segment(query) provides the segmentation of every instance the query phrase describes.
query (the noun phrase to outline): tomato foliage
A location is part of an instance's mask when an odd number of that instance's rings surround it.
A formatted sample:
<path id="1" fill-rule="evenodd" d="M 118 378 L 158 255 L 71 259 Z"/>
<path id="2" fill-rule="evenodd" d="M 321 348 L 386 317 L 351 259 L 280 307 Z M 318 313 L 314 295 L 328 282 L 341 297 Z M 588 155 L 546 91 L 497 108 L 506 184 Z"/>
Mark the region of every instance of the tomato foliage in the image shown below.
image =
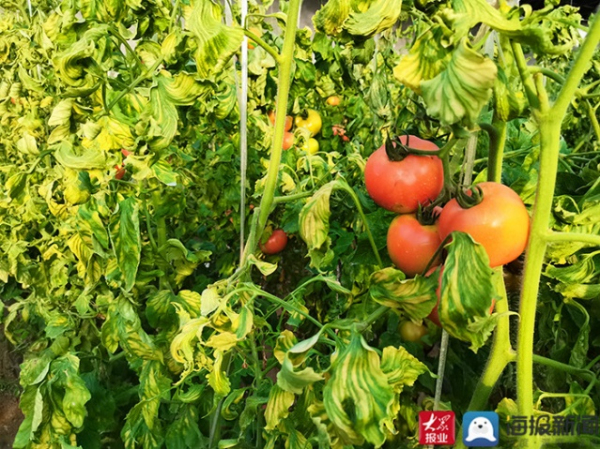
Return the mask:
<path id="1" fill-rule="evenodd" d="M 331 0 L 313 16 L 314 29 L 295 29 L 298 0 L 282 2 L 282 11 L 267 15 L 271 2 L 251 2 L 245 24 L 238 3 L 230 10 L 209 0 L 177 2 L 18 0 L 1 4 L 0 29 L 0 322 L 4 334 L 23 356 L 20 378 L 23 420 L 14 448 L 200 448 L 417 447 L 417 412 L 433 408 L 440 332 L 418 326 L 435 310 L 451 339 L 442 405 L 460 412 L 492 406 L 502 415 L 564 412 L 563 403 L 530 399 L 532 384 L 565 397 L 570 413 L 593 415 L 600 404 L 596 383 L 598 336 L 599 128 L 597 119 L 600 71 L 598 19 L 590 25 L 586 42 L 579 33 L 581 18 L 573 7 L 549 5 L 537 13 L 501 1 L 498 10 L 482 0 L 444 1 L 379 0 L 363 5 Z M 452 204 L 472 182 L 501 181 L 533 215 L 522 295 L 505 284 L 501 268 L 491 269 L 487 244 L 453 221 L 432 244 L 414 267 L 399 263 L 386 236 L 397 213 Z M 392 164 L 429 160 L 436 171 L 399 190 L 418 198 L 405 207 L 378 207 L 365 180 L 366 167 L 375 155 Z M 508 332 L 509 325 L 526 337 L 536 330 L 535 348 L 518 347 L 517 378 L 506 373 L 493 396 L 476 389 L 483 366 L 506 367 L 510 347 L 529 342 Z M 240 76 L 244 51 L 248 51 L 247 135 L 241 136 Z M 442 276 L 420 276 L 437 250 L 445 265 Z M 391 141 L 404 144 L 404 160 L 391 162 L 385 149 Z M 277 251 L 267 248 L 262 228 L 278 230 Z M 282 121 L 273 116 L 277 94 L 289 99 Z M 533 351 L 543 367 L 533 379 L 525 368 Z M 507 211 L 502 204 L 485 212 L 496 218 Z M 286 152 L 273 137 L 288 132 Z M 424 337 L 398 333 L 399 322 Z M 239 155 L 241 142 L 248 142 L 247 165 Z M 506 235 L 528 234 L 518 222 Z M 521 254 L 523 241 L 509 258 L 492 264 L 500 265 Z M 392 177 L 379 173 L 381 191 Z M 534 55 L 536 65 L 527 66 L 524 54 Z M 508 318 L 519 310 L 522 326 Z M 572 59 L 578 47 L 584 62 Z M 557 164 L 546 157 L 556 149 Z M 239 233 L 251 225 L 243 243 Z"/>

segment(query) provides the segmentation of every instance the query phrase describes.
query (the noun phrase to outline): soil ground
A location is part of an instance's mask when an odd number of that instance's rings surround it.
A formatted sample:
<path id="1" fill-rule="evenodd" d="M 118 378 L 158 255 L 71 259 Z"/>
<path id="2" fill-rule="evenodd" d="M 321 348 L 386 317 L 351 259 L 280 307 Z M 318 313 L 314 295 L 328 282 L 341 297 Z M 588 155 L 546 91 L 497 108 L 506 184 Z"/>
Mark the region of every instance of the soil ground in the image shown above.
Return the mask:
<path id="1" fill-rule="evenodd" d="M 13 349 L 8 341 L 4 338 L 2 330 L 0 327 L 0 449 L 10 449 L 23 418 L 19 408 L 18 392 L 19 394 L 18 383 L 19 365 L 18 358 L 14 353 Z"/>

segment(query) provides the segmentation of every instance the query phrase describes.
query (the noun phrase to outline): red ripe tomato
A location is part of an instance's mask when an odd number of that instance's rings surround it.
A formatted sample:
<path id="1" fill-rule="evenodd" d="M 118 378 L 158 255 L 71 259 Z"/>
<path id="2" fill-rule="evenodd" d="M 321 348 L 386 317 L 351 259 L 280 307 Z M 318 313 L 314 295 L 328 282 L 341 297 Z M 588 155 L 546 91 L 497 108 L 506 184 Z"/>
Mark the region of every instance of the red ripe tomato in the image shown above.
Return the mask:
<path id="1" fill-rule="evenodd" d="M 414 214 L 397 216 L 392 222 L 388 230 L 387 239 L 387 245 L 388 253 L 394 265 L 410 277 L 423 272 L 434 255 L 441 242 L 436 225 L 421 225 Z M 437 267 L 441 262 L 441 255 L 438 255 L 432 265 Z"/>
<path id="2" fill-rule="evenodd" d="M 283 150 L 287 150 L 292 147 L 292 146 L 294 142 L 294 134 L 290 132 L 285 132 L 284 135 L 283 146 Z"/>
<path id="3" fill-rule="evenodd" d="M 444 267 L 442 265 L 438 279 L 438 286 L 436 290 L 437 302 L 431 313 L 426 317 L 439 327 L 442 327 L 439 319 L 439 315 L 438 310 L 440 299 L 441 293 L 441 289 L 442 275 Z M 489 312 L 492 314 L 495 306 L 495 299 L 492 299 L 492 304 Z M 434 272 L 437 267 L 433 267 L 428 271 L 426 275 L 428 276 Z"/>
<path id="4" fill-rule="evenodd" d="M 116 172 L 115 175 L 115 179 L 120 180 L 123 178 L 126 172 L 126 168 L 123 166 L 115 165 Z"/>
<path id="5" fill-rule="evenodd" d="M 426 205 L 439 195 L 443 187 L 443 168 L 441 160 L 436 156 L 426 156 L 410 154 L 400 161 L 391 161 L 388 157 L 384 145 L 370 156 L 365 167 L 365 181 L 367 190 L 372 199 L 380 206 L 388 210 L 400 213 L 411 213 L 417 210 L 419 204 Z M 401 136 L 400 141 L 412 148 L 428 151 L 435 151 L 439 149 L 434 143 L 412 136 Z"/>
<path id="6" fill-rule="evenodd" d="M 454 198 L 445 205 L 439 217 L 438 223 L 439 235 L 442 240 L 455 230 L 467 233 L 477 242 L 484 246 L 490 260 L 490 267 L 496 267 L 513 261 L 524 251 L 529 236 L 530 220 L 526 207 L 518 194 L 508 187 L 496 182 L 485 182 L 477 185 L 482 189 L 483 199 L 480 203 L 468 209 L 463 209 Z"/>
<path id="7" fill-rule="evenodd" d="M 261 251 L 265 254 L 275 254 L 281 252 L 285 248 L 287 244 L 288 238 L 285 232 L 280 229 L 276 229 L 266 241 L 263 245 L 263 243 L 260 244 Z"/>

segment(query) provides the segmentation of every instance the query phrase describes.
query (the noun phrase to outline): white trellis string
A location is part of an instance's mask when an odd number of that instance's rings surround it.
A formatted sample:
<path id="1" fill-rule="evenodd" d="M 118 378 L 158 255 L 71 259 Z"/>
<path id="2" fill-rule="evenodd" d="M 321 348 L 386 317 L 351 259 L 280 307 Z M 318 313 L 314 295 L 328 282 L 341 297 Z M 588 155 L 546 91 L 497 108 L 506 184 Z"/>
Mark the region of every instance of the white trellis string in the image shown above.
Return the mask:
<path id="1" fill-rule="evenodd" d="M 240 263 L 243 259 L 245 235 L 246 184 L 247 158 L 247 110 L 248 88 L 248 37 L 244 36 L 241 49 L 241 88 L 239 93 L 240 115 L 240 210 Z M 242 26 L 246 27 L 246 18 L 248 11 L 248 0 L 241 0 L 241 22 Z"/>

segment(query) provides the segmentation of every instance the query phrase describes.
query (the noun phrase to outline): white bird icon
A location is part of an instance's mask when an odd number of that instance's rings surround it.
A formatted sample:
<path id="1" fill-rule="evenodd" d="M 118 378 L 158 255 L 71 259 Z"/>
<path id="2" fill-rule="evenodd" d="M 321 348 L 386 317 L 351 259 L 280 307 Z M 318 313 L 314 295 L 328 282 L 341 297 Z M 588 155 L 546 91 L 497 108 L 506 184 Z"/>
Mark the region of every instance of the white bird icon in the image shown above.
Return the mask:
<path id="1" fill-rule="evenodd" d="M 435 422 L 437 419 L 433 413 L 432 413 L 431 417 L 428 422 L 424 423 L 424 430 L 428 431 L 432 430 L 432 427 Z M 435 430 L 434 428 L 433 430 Z"/>

